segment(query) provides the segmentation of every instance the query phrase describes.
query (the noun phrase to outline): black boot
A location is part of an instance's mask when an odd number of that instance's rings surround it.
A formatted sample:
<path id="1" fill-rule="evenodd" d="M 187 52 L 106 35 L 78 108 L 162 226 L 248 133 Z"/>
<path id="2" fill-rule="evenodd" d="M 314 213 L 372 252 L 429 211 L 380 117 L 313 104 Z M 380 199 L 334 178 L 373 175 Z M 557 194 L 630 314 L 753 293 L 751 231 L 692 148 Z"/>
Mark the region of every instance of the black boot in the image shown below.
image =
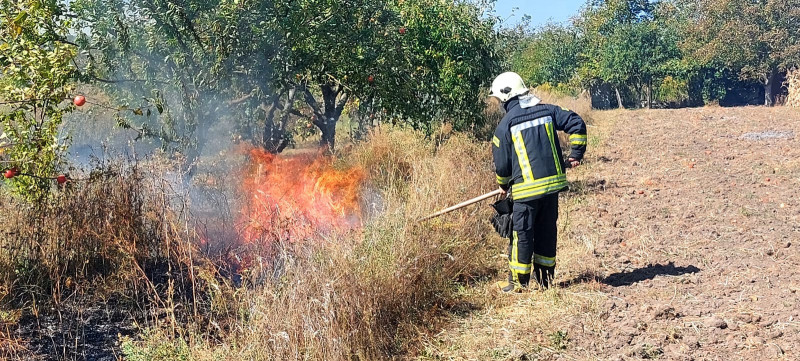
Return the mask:
<path id="1" fill-rule="evenodd" d="M 533 273 L 534 273 L 534 277 L 537 283 L 544 289 L 546 289 L 550 287 L 554 278 L 554 267 L 547 267 L 536 264 L 534 264 Z"/>

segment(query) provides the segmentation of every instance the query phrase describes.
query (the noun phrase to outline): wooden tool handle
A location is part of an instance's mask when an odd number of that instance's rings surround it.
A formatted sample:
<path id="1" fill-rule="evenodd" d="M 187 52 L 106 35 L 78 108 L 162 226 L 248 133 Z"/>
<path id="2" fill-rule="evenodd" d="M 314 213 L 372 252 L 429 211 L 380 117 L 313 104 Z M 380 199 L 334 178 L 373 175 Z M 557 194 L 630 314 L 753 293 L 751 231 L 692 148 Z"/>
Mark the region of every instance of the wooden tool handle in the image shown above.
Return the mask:
<path id="1" fill-rule="evenodd" d="M 420 219 L 416 222 L 420 222 L 434 218 L 454 211 L 465 207 L 499 195 L 503 193 L 502 189 L 498 189 L 491 192 L 455 205 L 447 208 L 435 213 Z"/>

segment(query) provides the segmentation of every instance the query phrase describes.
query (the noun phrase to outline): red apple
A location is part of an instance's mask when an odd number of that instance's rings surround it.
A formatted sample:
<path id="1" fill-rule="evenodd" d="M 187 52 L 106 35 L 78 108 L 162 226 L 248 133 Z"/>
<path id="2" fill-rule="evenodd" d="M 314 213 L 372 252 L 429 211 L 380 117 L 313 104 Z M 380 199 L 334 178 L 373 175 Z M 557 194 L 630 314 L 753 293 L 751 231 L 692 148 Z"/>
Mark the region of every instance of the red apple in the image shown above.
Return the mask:
<path id="1" fill-rule="evenodd" d="M 12 169 L 8 169 L 4 174 L 5 178 L 10 179 L 14 177 L 18 174 L 18 172 L 16 168 L 10 168 Z"/>
<path id="2" fill-rule="evenodd" d="M 367 79 L 369 83 L 373 83 L 375 79 L 373 75 L 369 75 L 368 79 Z"/>
<path id="3" fill-rule="evenodd" d="M 399 32 L 401 35 L 406 34 L 407 30 L 405 27 L 401 27 L 399 30 Z"/>
<path id="4" fill-rule="evenodd" d="M 86 103 L 86 99 L 83 95 L 79 95 L 75 97 L 73 101 L 76 106 L 82 106 Z"/>
<path id="5" fill-rule="evenodd" d="M 62 184 L 66 183 L 67 179 L 67 177 L 65 175 L 61 174 L 56 179 L 58 183 L 58 184 Z"/>

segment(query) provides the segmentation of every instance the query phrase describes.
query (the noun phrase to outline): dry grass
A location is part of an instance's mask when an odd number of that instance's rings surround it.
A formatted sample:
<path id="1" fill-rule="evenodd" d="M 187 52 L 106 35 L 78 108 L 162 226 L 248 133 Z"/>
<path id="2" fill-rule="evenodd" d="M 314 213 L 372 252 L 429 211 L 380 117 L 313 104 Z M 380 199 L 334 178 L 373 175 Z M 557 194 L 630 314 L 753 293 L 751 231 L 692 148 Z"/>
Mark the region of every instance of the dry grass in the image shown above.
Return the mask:
<path id="1" fill-rule="evenodd" d="M 169 239 L 174 238 L 176 230 L 171 227 L 177 222 L 170 210 L 173 205 L 165 192 L 155 192 L 156 184 L 136 167 L 108 166 L 93 172 L 84 179 L 72 180 L 42 203 L 29 203 L 7 194 L 2 196 L 3 211 L 0 215 L 0 281 L 4 292 L 0 293 L 2 303 L 20 306 L 37 297 L 51 297 L 56 304 L 64 301 L 62 297 L 74 292 L 105 291 L 101 285 L 113 285 L 112 292 L 150 292 L 143 280 L 147 273 L 140 267 L 146 263 L 155 264 L 169 259 Z"/>
<path id="2" fill-rule="evenodd" d="M 495 235 L 487 221 L 491 207 L 475 206 L 419 225 L 415 220 L 434 211 L 494 189 L 489 143 L 444 128 L 431 137 L 409 130 L 387 127 L 373 130 L 369 141 L 347 148 L 336 161 L 337 167 L 368 169 L 363 202 L 365 218 L 363 229 L 337 234 L 320 234 L 306 242 L 276 243 L 265 252 L 249 248 L 254 266 L 245 270 L 241 287 L 233 285 L 226 260 L 212 260 L 197 251 L 193 222 L 186 210 L 186 194 L 177 194 L 160 181 L 165 174 L 143 174 L 140 168 L 107 169 L 58 193 L 42 208 L 31 208 L 14 202 L 13 212 L 2 215 L 0 231 L 15 253 L 2 254 L 4 280 L 12 310 L 31 310 L 31 299 L 45 295 L 58 307 L 66 300 L 76 301 L 75 291 L 80 289 L 85 301 L 123 297 L 135 308 L 148 310 L 137 336 L 122 336 L 122 353 L 128 360 L 170 360 L 175 359 L 222 360 L 324 359 L 329 360 L 366 360 L 408 357 L 427 352 L 429 337 L 448 322 L 447 314 L 469 312 L 479 307 L 511 306 L 510 301 L 491 302 L 488 294 L 476 295 L 488 281 L 499 279 L 506 266 L 501 257 L 506 242 Z M 585 296 L 550 292 L 542 294 L 542 309 L 564 304 L 565 300 Z M 583 257 L 590 241 L 582 239 L 568 242 L 562 254 L 575 259 Z M 560 268 L 572 274 L 583 275 L 591 264 L 577 264 Z M 582 110 L 582 104 L 550 98 L 553 103 Z M 6 349 L 24 341 L 8 337 Z M 592 307 L 587 304 L 571 302 L 569 307 Z M 19 236 L 11 236 L 15 228 L 21 228 Z M 37 265 L 29 272 L 24 265 Z"/>
<path id="3" fill-rule="evenodd" d="M 196 249 L 191 245 L 192 231 L 187 225 L 187 214 L 180 212 L 185 195 L 176 193 L 164 179 L 164 175 L 134 164 L 127 165 L 113 164 L 102 165 L 90 173 L 72 180 L 39 203 L 30 203 L 10 194 L 0 196 L 3 208 L 0 214 L 0 313 L 4 327 L 0 334 L 0 357 L 35 358 L 37 354 L 59 354 L 59 359 L 76 359 L 97 357 L 83 343 L 100 343 L 100 347 L 112 344 L 117 333 L 134 321 L 153 318 L 174 324 L 179 317 L 198 312 L 201 307 L 210 311 L 209 299 L 204 294 L 207 283 L 194 277 L 196 272 L 212 270 L 211 280 L 215 278 L 213 268 L 206 262 L 196 260 Z M 107 329 L 106 334 L 96 334 L 98 328 Z M 85 324 L 89 319 L 101 324 Z"/>
<path id="4" fill-rule="evenodd" d="M 369 170 L 368 192 L 372 201 L 365 207 L 377 210 L 361 230 L 345 234 L 322 235 L 311 242 L 281 245 L 271 268 L 266 270 L 267 278 L 250 289 L 239 289 L 231 306 L 240 316 L 230 324 L 230 331 L 219 339 L 213 340 L 202 336 L 203 329 L 212 325 L 198 325 L 185 329 L 182 337 L 166 343 L 163 332 L 156 331 L 142 341 L 126 340 L 126 355 L 145 359 L 168 359 L 179 356 L 201 359 L 237 359 L 260 360 L 284 359 L 368 360 L 389 358 L 407 351 L 421 333 L 435 330 L 436 320 L 448 309 L 458 306 L 455 295 L 460 285 L 494 272 L 491 258 L 498 246 L 490 236 L 488 224 L 474 220 L 489 218 L 489 207 L 476 207 L 420 225 L 415 220 L 442 207 L 493 189 L 487 143 L 477 142 L 462 135 L 437 140 L 441 143 L 437 148 L 419 132 L 395 129 L 373 131 L 369 142 L 357 146 L 339 161 L 342 167 L 358 166 Z"/>

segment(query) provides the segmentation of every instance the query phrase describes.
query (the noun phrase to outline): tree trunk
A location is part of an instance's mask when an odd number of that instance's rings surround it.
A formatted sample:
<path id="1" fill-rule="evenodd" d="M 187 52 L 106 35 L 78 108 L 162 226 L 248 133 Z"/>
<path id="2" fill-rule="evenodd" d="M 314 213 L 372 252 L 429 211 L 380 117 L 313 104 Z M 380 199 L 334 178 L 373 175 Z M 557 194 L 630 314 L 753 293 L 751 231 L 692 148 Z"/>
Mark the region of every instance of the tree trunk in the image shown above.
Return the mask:
<path id="1" fill-rule="evenodd" d="M 279 106 L 280 96 L 275 96 L 275 97 L 267 109 L 263 106 L 265 113 L 265 119 L 264 130 L 262 136 L 262 143 L 265 150 L 272 153 L 277 153 L 278 143 L 278 138 L 283 136 L 279 134 L 275 126 L 274 119 L 275 112 Z"/>
<path id="2" fill-rule="evenodd" d="M 778 73 L 776 69 L 772 69 L 766 76 L 766 80 L 764 85 L 765 95 L 765 105 L 769 107 L 774 106 L 775 102 L 775 94 L 774 89 L 776 84 L 778 80 Z"/>
<path id="3" fill-rule="evenodd" d="M 332 153 L 335 146 L 336 124 L 338 120 L 332 117 L 328 117 L 327 121 L 323 121 L 319 127 L 322 133 L 320 141 L 320 146 L 325 152 Z"/>
<path id="4" fill-rule="evenodd" d="M 647 107 L 648 109 L 652 109 L 652 103 L 653 105 L 652 98 L 652 80 L 649 80 L 647 86 L 647 95 L 646 93 L 647 99 Z"/>
<path id="5" fill-rule="evenodd" d="M 283 94 L 276 96 L 269 108 L 265 109 L 266 115 L 264 130 L 262 137 L 262 141 L 265 149 L 270 152 L 276 154 L 281 152 L 289 145 L 289 139 L 286 130 L 286 126 L 289 117 L 292 113 L 297 89 L 291 87 L 286 94 L 287 97 L 282 107 L 280 107 L 280 114 L 275 122 L 275 113 L 278 109 L 280 104 L 280 99 Z"/>
<path id="6" fill-rule="evenodd" d="M 312 107 L 318 115 L 318 119 L 314 124 L 321 130 L 322 134 L 319 146 L 329 153 L 333 153 L 335 145 L 336 125 L 340 118 L 348 98 L 348 94 L 343 92 L 341 86 L 332 84 L 326 84 L 321 86 L 323 98 L 323 109 L 319 109 L 314 100 Z"/>
<path id="7" fill-rule="evenodd" d="M 705 102 L 703 96 L 703 79 L 700 75 L 696 75 L 691 77 L 689 81 L 688 92 L 688 106 L 695 107 L 703 106 Z"/>
<path id="8" fill-rule="evenodd" d="M 619 91 L 619 88 L 615 88 L 616 95 L 618 103 L 618 108 L 620 109 L 624 109 L 624 104 L 623 106 L 621 95 Z"/>

